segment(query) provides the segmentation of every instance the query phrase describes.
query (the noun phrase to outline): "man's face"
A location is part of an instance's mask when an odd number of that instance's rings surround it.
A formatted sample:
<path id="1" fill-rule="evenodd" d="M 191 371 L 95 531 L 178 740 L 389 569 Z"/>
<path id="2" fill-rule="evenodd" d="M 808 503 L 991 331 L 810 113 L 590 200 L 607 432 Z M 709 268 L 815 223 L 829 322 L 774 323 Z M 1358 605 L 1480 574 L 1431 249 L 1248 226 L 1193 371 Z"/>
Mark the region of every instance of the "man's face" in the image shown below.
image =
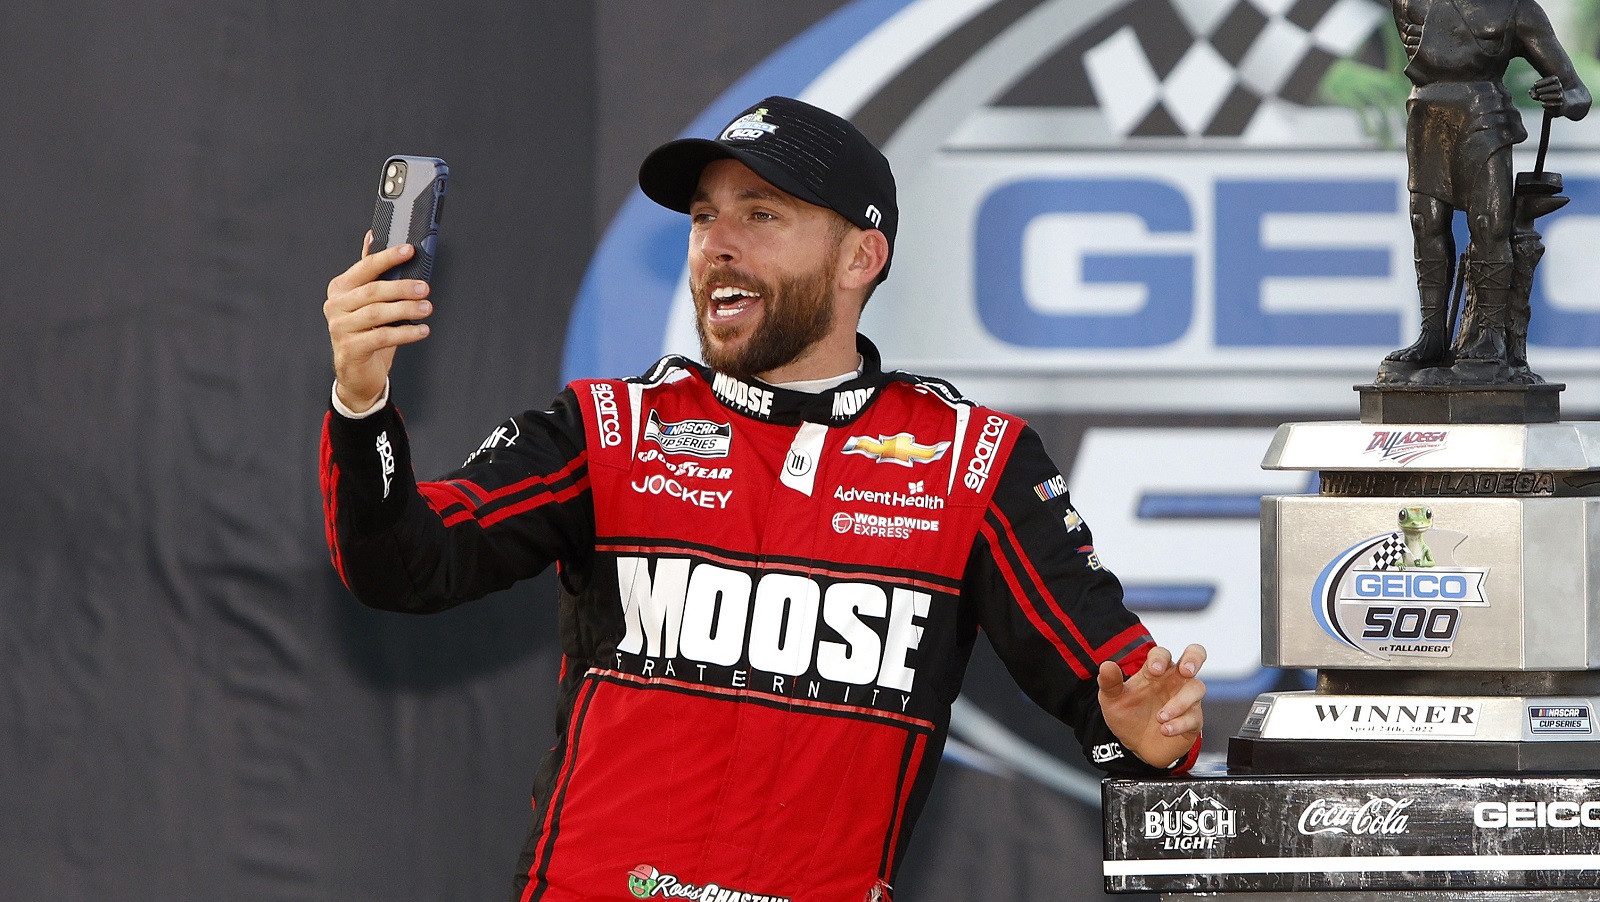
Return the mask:
<path id="1" fill-rule="evenodd" d="M 843 222 L 836 214 L 782 192 L 736 160 L 720 160 L 706 166 L 690 208 L 692 224 L 689 248 L 690 281 L 703 360 L 714 369 L 739 379 L 770 372 L 792 362 L 831 332 L 835 325 L 835 280 Z"/>

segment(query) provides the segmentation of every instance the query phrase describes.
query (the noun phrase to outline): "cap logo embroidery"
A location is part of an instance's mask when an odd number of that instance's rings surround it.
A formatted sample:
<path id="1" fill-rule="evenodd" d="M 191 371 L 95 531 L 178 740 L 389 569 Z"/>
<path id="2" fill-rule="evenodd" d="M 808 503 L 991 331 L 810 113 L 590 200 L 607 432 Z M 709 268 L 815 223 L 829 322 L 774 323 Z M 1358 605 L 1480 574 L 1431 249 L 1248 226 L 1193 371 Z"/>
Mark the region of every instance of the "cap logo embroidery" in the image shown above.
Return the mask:
<path id="1" fill-rule="evenodd" d="M 775 132 L 779 126 L 764 121 L 764 117 L 769 111 L 763 107 L 730 123 L 718 139 L 723 141 L 736 140 L 755 140 Z"/>
<path id="2" fill-rule="evenodd" d="M 881 211 L 873 204 L 869 204 L 865 211 L 865 215 L 873 224 L 875 228 L 881 226 Z"/>

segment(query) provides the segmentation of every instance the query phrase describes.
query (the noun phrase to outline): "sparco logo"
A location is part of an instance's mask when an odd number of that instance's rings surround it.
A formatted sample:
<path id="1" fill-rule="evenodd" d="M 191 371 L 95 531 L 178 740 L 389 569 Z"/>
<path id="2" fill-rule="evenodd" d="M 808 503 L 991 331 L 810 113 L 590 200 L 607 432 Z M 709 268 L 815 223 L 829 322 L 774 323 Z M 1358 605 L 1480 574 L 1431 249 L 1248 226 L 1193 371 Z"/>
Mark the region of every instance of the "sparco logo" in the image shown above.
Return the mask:
<path id="1" fill-rule="evenodd" d="M 1096 764 L 1103 764 L 1124 758 L 1123 748 L 1119 741 L 1094 745 L 1091 749 L 1091 760 Z"/>
<path id="2" fill-rule="evenodd" d="M 378 436 L 376 440 L 376 450 L 379 455 L 383 482 L 383 497 L 387 498 L 390 493 L 392 482 L 392 477 L 397 469 L 392 445 L 386 431 Z"/>
<path id="3" fill-rule="evenodd" d="M 1008 421 L 1001 417 L 991 415 L 985 424 L 964 477 L 964 483 L 972 492 L 981 492 L 989 478 L 994 458 L 998 451 L 998 446 L 1008 427 Z"/>
<path id="4" fill-rule="evenodd" d="M 680 881 L 676 876 L 662 873 L 653 866 L 642 863 L 629 872 L 627 879 L 629 891 L 635 897 L 641 899 L 656 897 L 695 900 L 699 902 L 791 902 L 790 898 L 742 891 L 710 883 L 700 886 Z"/>
<path id="5" fill-rule="evenodd" d="M 1413 804 L 1414 800 L 1409 798 L 1397 800 L 1381 797 L 1374 797 L 1359 805 L 1341 800 L 1317 799 L 1305 808 L 1299 819 L 1298 830 L 1303 835 L 1330 833 L 1370 836 L 1403 834 L 1407 832 L 1409 816 L 1403 812 Z"/>
<path id="6" fill-rule="evenodd" d="M 1474 825 L 1480 828 L 1491 829 L 1555 828 L 1562 829 L 1575 827 L 1600 828 L 1600 801 L 1546 801 L 1480 801 L 1474 807 Z"/>
<path id="7" fill-rule="evenodd" d="M 1151 840 L 1160 840 L 1162 849 L 1185 850 L 1214 849 L 1218 840 L 1237 836 L 1237 813 L 1215 799 L 1198 795 L 1192 788 L 1174 800 L 1160 802 L 1144 812 L 1144 838 Z"/>
<path id="8" fill-rule="evenodd" d="M 590 390 L 595 405 L 600 442 L 603 447 L 613 447 L 621 443 L 619 412 L 615 399 L 614 392 L 610 385 L 602 383 L 592 384 Z"/>

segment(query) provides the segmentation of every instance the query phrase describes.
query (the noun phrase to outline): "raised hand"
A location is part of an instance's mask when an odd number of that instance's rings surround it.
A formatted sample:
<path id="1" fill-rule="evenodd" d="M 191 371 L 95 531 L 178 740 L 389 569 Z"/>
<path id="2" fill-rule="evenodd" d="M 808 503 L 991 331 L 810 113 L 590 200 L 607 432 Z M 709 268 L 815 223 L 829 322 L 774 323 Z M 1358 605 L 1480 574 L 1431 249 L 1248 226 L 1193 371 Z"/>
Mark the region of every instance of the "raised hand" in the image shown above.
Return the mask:
<path id="1" fill-rule="evenodd" d="M 1197 677 L 1206 657 L 1205 648 L 1190 644 L 1175 665 L 1167 649 L 1158 647 L 1151 651 L 1141 669 L 1125 680 L 1120 668 L 1113 662 L 1103 662 L 1098 673 L 1099 700 L 1107 724 L 1125 747 L 1147 763 L 1157 767 L 1167 767 L 1185 755 L 1195 743 L 1203 724 L 1202 702 L 1206 685 Z"/>
<path id="2" fill-rule="evenodd" d="M 360 413 L 370 409 L 382 396 L 397 346 L 421 341 L 430 333 L 427 324 L 405 324 L 406 320 L 420 320 L 432 312 L 428 283 L 415 280 L 381 280 L 377 277 L 415 253 L 411 245 L 399 245 L 370 255 L 367 251 L 372 236 L 368 232 L 360 260 L 329 282 L 324 310 L 331 341 L 338 399 L 353 412 Z"/>

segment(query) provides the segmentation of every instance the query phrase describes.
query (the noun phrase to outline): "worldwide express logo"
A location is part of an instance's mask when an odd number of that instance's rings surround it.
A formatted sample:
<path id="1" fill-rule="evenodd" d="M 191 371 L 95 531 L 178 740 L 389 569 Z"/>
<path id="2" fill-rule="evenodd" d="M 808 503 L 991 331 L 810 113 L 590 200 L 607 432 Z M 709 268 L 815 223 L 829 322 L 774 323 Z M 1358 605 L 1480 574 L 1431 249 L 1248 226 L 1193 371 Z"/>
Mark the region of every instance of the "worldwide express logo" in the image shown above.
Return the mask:
<path id="1" fill-rule="evenodd" d="M 644 899 L 655 897 L 694 900 L 701 902 L 791 902 L 790 898 L 743 891 L 710 883 L 700 886 L 681 881 L 674 875 L 661 873 L 657 868 L 647 864 L 640 864 L 630 871 L 627 877 L 628 889 L 635 898 Z"/>
<path id="2" fill-rule="evenodd" d="M 1467 533 L 1433 528 L 1432 510 L 1421 506 L 1399 508 L 1396 531 L 1366 538 L 1341 553 L 1324 567 L 1313 588 L 1313 606 L 1320 626 L 1342 644 L 1384 661 L 1396 657 L 1450 657 L 1465 611 L 1489 606 L 1483 590 L 1488 569 L 1457 565 L 1453 553 L 1467 537 Z"/>

